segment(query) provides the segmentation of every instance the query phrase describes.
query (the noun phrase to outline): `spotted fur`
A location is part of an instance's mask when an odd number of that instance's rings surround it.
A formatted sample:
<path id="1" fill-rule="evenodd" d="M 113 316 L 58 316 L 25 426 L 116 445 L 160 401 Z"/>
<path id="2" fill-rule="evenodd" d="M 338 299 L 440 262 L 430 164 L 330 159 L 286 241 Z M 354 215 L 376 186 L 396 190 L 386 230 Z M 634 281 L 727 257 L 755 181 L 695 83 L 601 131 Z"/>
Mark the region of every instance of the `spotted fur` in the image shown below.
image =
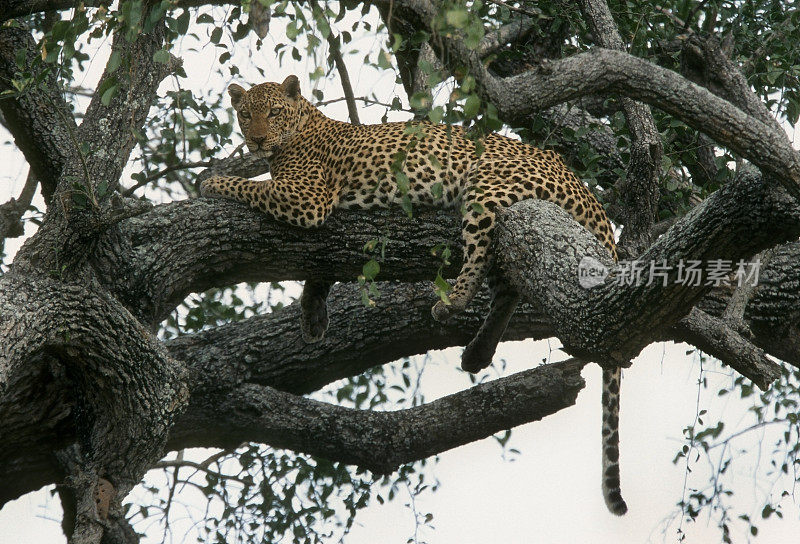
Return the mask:
<path id="1" fill-rule="evenodd" d="M 492 265 L 491 244 L 497 210 L 524 199 L 537 198 L 557 203 L 599 239 L 616 259 L 616 251 L 611 224 L 598 201 L 555 152 L 538 148 L 497 134 L 486 135 L 481 141 L 483 151 L 479 155 L 474 141 L 466 137 L 461 127 L 417 122 L 358 126 L 330 119 L 301 96 L 297 78 L 291 75 L 282 83 L 263 83 L 246 90 L 233 83 L 228 90 L 250 152 L 269 159 L 272 179 L 263 182 L 234 176 L 214 176 L 201 183 L 201 194 L 238 200 L 279 220 L 301 227 L 321 226 L 334 209 L 365 209 L 398 205 L 406 195 L 412 205 L 454 208 L 463 212 L 462 233 L 465 249 L 463 266 L 449 294 L 449 304 L 439 300 L 432 309 L 433 317 L 441 322 L 464 310 L 486 277 Z M 485 323 L 463 354 L 462 367 L 474 373 L 490 364 L 495 348 L 519 299 L 516 293 L 489 277 L 495 296 Z M 316 281 L 307 288 L 301 300 L 304 336 L 311 341 L 321 338 L 327 325 L 326 300 L 328 285 Z M 604 487 L 608 508 L 620 514 L 618 450 L 615 442 L 604 444 Z M 604 411 L 604 438 L 616 439 L 617 408 Z M 396 174 L 397 166 L 408 179 L 407 191 L 402 191 Z M 608 383 L 604 395 L 612 406 L 619 400 Z M 398 152 L 405 152 L 405 158 L 399 161 Z"/>

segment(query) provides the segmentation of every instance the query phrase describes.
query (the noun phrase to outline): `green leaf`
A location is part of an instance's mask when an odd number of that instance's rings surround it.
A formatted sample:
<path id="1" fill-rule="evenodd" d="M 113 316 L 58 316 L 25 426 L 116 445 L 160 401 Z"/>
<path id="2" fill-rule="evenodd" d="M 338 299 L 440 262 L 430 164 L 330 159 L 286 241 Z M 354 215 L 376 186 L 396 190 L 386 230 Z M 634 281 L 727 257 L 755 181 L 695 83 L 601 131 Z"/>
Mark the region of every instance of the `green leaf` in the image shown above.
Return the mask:
<path id="1" fill-rule="evenodd" d="M 475 117 L 477 115 L 480 108 L 481 102 L 480 98 L 475 94 L 470 94 L 467 98 L 464 104 L 464 115 L 466 119 L 470 119 Z"/>
<path id="2" fill-rule="evenodd" d="M 433 169 L 437 171 L 441 170 L 444 167 L 434 153 L 429 153 L 427 157 Z"/>
<path id="3" fill-rule="evenodd" d="M 76 209 L 87 209 L 89 201 L 87 197 L 84 193 L 80 192 L 73 192 L 71 196 L 72 196 L 72 201 Z"/>
<path id="4" fill-rule="evenodd" d="M 444 110 L 441 106 L 437 106 L 428 112 L 428 117 L 430 121 L 437 124 L 441 122 L 444 116 Z"/>
<path id="5" fill-rule="evenodd" d="M 300 33 L 299 27 L 299 23 L 295 20 L 286 27 L 286 37 L 290 40 L 295 40 Z"/>
<path id="6" fill-rule="evenodd" d="M 324 17 L 320 17 L 316 20 L 319 30 L 323 37 L 327 39 L 331 32 L 330 26 L 327 20 Z"/>
<path id="7" fill-rule="evenodd" d="M 395 52 L 399 51 L 403 44 L 403 37 L 400 33 L 397 33 L 393 34 L 393 42 L 391 47 L 394 52 Z"/>
<path id="8" fill-rule="evenodd" d="M 101 105 L 108 106 L 115 95 L 117 91 L 118 87 L 116 83 L 107 88 L 103 93 L 101 97 Z"/>
<path id="9" fill-rule="evenodd" d="M 447 11 L 445 16 L 447 24 L 455 28 L 460 29 L 465 27 L 467 23 L 469 18 L 469 14 L 465 8 L 458 8 L 454 9 L 451 9 Z"/>
<path id="10" fill-rule="evenodd" d="M 378 61 L 377 63 L 380 68 L 386 70 L 390 69 L 392 66 L 392 58 L 390 54 L 382 48 L 378 55 Z"/>
<path id="11" fill-rule="evenodd" d="M 163 64 L 167 64 L 170 60 L 170 56 L 169 52 L 163 49 L 160 49 L 154 53 L 153 58 L 154 61 Z"/>
<path id="12" fill-rule="evenodd" d="M 478 19 L 472 21 L 467 28 L 466 37 L 464 40 L 465 45 L 470 49 L 476 49 L 479 45 L 484 35 L 484 30 L 482 22 Z"/>
<path id="13" fill-rule="evenodd" d="M 176 22 L 176 29 L 178 33 L 182 34 L 186 34 L 188 30 L 190 19 L 190 15 L 188 11 L 184 11 L 181 15 L 177 17 Z"/>
<path id="14" fill-rule="evenodd" d="M 434 282 L 434 290 L 435 292 L 445 304 L 450 304 L 449 298 L 447 294 L 451 289 L 452 291 L 452 286 L 440 275 L 442 274 L 438 274 Z"/>
<path id="15" fill-rule="evenodd" d="M 431 193 L 434 198 L 434 199 L 438 199 L 442 198 L 443 194 L 443 185 L 441 182 L 437 182 L 431 186 Z"/>
<path id="16" fill-rule="evenodd" d="M 324 77 L 325 73 L 325 69 L 321 66 L 317 66 L 314 71 L 309 74 L 310 79 L 313 81 L 317 80 Z"/>
<path id="17" fill-rule="evenodd" d="M 422 91 L 413 94 L 409 101 L 409 105 L 414 109 L 425 109 L 430 106 L 431 101 L 431 97 L 429 93 Z"/>
<path id="18" fill-rule="evenodd" d="M 407 194 L 402 197 L 400 202 L 401 208 L 405 211 L 409 218 L 413 217 L 412 203 L 410 199 Z"/>
<path id="19" fill-rule="evenodd" d="M 112 73 L 117 70 L 121 63 L 121 56 L 120 51 L 116 50 L 112 52 L 107 65 L 107 72 Z"/>
<path id="20" fill-rule="evenodd" d="M 215 27 L 210 36 L 210 38 L 211 42 L 215 44 L 219 44 L 220 41 L 222 36 L 222 27 Z"/>
<path id="21" fill-rule="evenodd" d="M 406 195 L 410 187 L 410 181 L 408 177 L 405 173 L 401 171 L 397 171 L 395 174 L 397 184 L 401 194 Z"/>
<path id="22" fill-rule="evenodd" d="M 99 182 L 96 190 L 96 194 L 97 198 L 102 199 L 106 194 L 108 190 L 108 182 L 105 180 L 103 180 Z"/>
<path id="23" fill-rule="evenodd" d="M 372 280 L 376 277 L 380 270 L 380 265 L 375 259 L 371 259 L 371 260 L 364 264 L 362 269 L 362 273 L 366 280 Z"/>

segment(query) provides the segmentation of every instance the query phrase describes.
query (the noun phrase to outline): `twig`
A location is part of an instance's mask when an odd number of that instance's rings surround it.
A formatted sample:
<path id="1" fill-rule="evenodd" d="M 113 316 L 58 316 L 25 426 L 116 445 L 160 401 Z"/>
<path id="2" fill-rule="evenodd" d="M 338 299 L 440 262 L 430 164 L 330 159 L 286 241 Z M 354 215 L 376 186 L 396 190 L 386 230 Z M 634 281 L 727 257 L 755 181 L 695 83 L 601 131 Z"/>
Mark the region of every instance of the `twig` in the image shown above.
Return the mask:
<path id="1" fill-rule="evenodd" d="M 214 161 L 195 161 L 197 162 L 182 163 L 175 165 L 169 166 L 159 171 L 149 175 L 139 181 L 133 186 L 123 191 L 123 196 L 131 196 L 134 191 L 144 186 L 153 180 L 158 179 L 167 174 L 174 171 L 179 170 L 198 167 L 209 167 L 213 165 Z"/>
<path id="2" fill-rule="evenodd" d="M 694 17 L 706 4 L 708 0 L 703 0 L 697 4 L 688 15 L 684 24 L 683 31 L 686 32 L 689 28 L 691 21 Z"/>
<path id="3" fill-rule="evenodd" d="M 669 10 L 659 5 L 654 7 L 654 11 L 661 13 L 666 16 L 677 26 L 682 27 L 682 33 L 693 33 L 692 29 L 688 28 L 688 23 L 682 19 L 677 16 Z"/>
<path id="4" fill-rule="evenodd" d="M 329 33 L 328 41 L 335 64 L 341 80 L 341 83 L 348 109 L 349 118 L 351 123 L 357 125 L 361 124 L 359 118 L 355 102 L 354 94 L 347 69 L 340 50 L 338 38 Z"/>
<path id="5" fill-rule="evenodd" d="M 677 323 L 674 330 L 678 332 L 678 338 L 694 345 L 703 351 L 717 358 L 749 379 L 763 391 L 767 389 L 772 382 L 781 376 L 781 367 L 770 359 L 763 350 L 744 337 L 727 322 L 694 308 L 686 316 Z"/>
<path id="6" fill-rule="evenodd" d="M 368 105 L 378 105 L 390 108 L 394 107 L 392 104 L 386 103 L 365 97 L 353 97 L 353 100 L 363 102 Z M 347 97 L 341 97 L 339 98 L 331 99 L 323 101 L 317 102 L 314 105 L 318 107 L 327 105 L 347 100 Z M 408 109 L 402 109 L 399 111 L 405 111 L 412 112 Z"/>
<path id="7" fill-rule="evenodd" d="M 511 11 L 513 11 L 527 15 L 527 16 L 539 19 L 551 19 L 551 17 L 544 15 L 540 10 L 532 11 L 510 5 L 506 3 L 501 0 L 487 0 L 490 2 L 499 6 L 505 7 Z"/>
<path id="8" fill-rule="evenodd" d="M 190 461 L 176 459 L 172 461 L 161 461 L 155 464 L 152 468 L 180 468 L 184 467 L 193 468 L 198 471 L 202 471 L 220 479 L 237 481 L 245 484 L 250 483 L 239 477 L 222 473 L 209 468 L 203 464 Z"/>
<path id="9" fill-rule="evenodd" d="M 361 124 L 359 119 L 358 112 L 355 102 L 354 94 L 348 71 L 342 55 L 338 36 L 334 36 L 330 28 L 327 38 L 330 50 L 331 57 L 332 57 L 341 81 L 341 83 L 348 109 L 348 115 L 352 124 L 357 125 Z M 316 0 L 312 0 L 312 5 L 313 9 L 318 10 L 319 8 Z"/>

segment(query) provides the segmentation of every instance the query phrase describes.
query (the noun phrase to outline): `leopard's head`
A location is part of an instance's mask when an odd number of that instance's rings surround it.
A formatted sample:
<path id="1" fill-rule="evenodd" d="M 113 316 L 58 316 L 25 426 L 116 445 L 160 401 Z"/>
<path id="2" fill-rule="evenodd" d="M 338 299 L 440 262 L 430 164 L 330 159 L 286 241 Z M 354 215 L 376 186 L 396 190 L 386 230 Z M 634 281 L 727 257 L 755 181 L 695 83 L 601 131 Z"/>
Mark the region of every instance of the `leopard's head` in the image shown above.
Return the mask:
<path id="1" fill-rule="evenodd" d="M 250 152 L 268 159 L 278 153 L 299 129 L 301 122 L 301 98 L 298 78 L 292 74 L 286 78 L 282 84 L 269 82 L 256 85 L 247 90 L 236 84 L 231 84 L 228 89 L 232 104 L 237 113 L 239 124 Z"/>

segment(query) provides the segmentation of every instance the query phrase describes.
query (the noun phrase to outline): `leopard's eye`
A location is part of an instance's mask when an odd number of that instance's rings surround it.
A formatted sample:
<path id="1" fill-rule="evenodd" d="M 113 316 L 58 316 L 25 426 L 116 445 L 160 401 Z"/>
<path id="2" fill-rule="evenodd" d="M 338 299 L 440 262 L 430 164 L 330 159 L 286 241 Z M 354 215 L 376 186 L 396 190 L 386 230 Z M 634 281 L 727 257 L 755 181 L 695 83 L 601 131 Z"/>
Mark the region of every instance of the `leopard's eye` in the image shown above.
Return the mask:
<path id="1" fill-rule="evenodd" d="M 270 116 L 274 116 L 278 115 L 282 112 L 283 108 L 274 107 L 276 108 L 271 108 L 270 112 Z"/>
<path id="2" fill-rule="evenodd" d="M 239 114 L 242 119 L 248 120 L 251 118 L 251 114 L 247 111 L 243 111 L 239 112 Z"/>

